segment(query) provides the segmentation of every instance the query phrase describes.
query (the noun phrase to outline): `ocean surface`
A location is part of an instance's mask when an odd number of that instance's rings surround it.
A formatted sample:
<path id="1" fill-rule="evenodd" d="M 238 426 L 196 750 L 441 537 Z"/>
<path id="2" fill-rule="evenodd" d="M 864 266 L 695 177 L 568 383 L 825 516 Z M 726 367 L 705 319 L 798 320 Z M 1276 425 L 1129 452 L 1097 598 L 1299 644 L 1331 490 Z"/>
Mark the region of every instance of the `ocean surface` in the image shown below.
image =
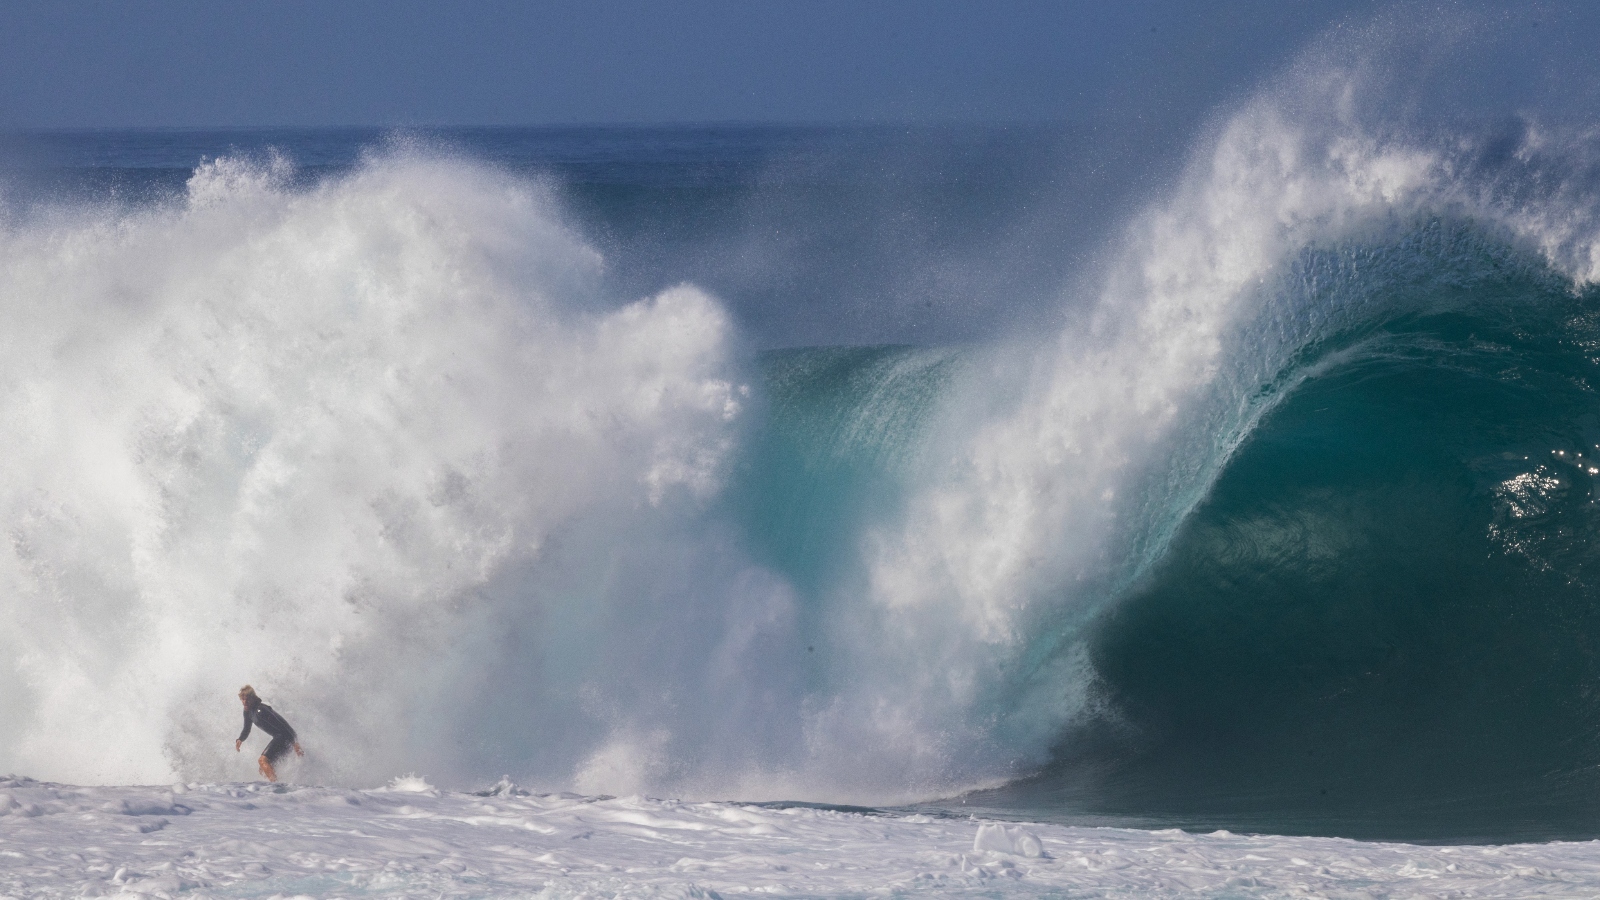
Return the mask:
<path id="1" fill-rule="evenodd" d="M 1592 839 L 1600 828 L 1600 155 L 1592 121 L 1525 108 L 1426 118 L 1334 42 L 1169 146 L 1137 123 L 935 127 L 640 127 L 467 130 L 81 131 L 0 136 L 0 752 L 0 772 L 88 786 L 248 780 L 254 764 L 233 752 L 235 690 L 247 681 L 299 727 L 309 755 L 288 774 L 297 783 L 368 789 L 413 771 L 452 791 L 483 789 L 507 775 L 533 791 L 788 804 L 763 809 L 871 810 L 1086 825 L 1456 843 Z"/>
<path id="2" fill-rule="evenodd" d="M 386 897 L 697 898 L 749 894 L 785 897 L 1097 898 L 1430 897 L 1588 896 L 1600 880 L 1594 844 L 1554 842 L 1503 846 L 1415 845 L 1328 838 L 1029 824 L 918 814 L 900 816 L 802 807 L 530 793 L 505 780 L 471 793 L 444 791 L 413 775 L 370 789 L 253 783 L 78 787 L 0 777 L 0 892 L 21 897 Z"/>

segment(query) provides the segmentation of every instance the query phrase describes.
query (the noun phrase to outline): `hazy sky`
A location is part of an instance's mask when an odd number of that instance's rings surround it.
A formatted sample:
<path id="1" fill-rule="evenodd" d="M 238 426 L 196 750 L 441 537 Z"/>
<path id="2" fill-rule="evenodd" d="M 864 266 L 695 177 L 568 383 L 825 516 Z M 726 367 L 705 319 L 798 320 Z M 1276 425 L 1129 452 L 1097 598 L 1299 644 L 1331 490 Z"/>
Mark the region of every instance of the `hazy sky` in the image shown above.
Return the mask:
<path id="1" fill-rule="evenodd" d="M 1178 106 L 1208 106 L 1289 57 L 1306 39 L 1339 18 L 1374 8 L 1372 0 L 1216 0 L 949 2 L 945 0 L 658 0 L 422 2 L 418 0 L 169 0 L 163 1 L 7 0 L 0 11 L 0 128 L 245 125 L 434 125 L 748 121 L 770 122 L 1052 120 L 1106 114 L 1167 116 Z"/>

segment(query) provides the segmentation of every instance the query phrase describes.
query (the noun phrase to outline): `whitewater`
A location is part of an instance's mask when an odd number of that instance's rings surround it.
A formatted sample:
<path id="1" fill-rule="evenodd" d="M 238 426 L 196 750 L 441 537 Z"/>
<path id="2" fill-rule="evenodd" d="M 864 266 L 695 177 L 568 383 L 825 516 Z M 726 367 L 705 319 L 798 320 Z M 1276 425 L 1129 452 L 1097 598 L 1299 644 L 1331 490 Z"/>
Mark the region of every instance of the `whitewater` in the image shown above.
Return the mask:
<path id="1" fill-rule="evenodd" d="M 527 794 L 508 782 L 478 794 L 443 793 L 414 776 L 374 790 L 236 784 L 178 785 L 161 788 L 76 788 L 15 779 L 4 779 L 5 842 L 0 844 L 0 895 L 95 897 L 619 897 L 703 898 L 753 893 L 770 896 L 1260 897 L 1265 896 L 1371 897 L 1586 896 L 1600 881 L 1600 859 L 1590 844 L 1461 847 L 1366 843 L 1343 840 L 1034 825 L 724 803 Z"/>
<path id="2" fill-rule="evenodd" d="M 469 896 L 1008 894 L 1111 896 L 1571 896 L 1595 889 L 1600 798 L 1600 583 L 1589 539 L 1600 530 L 1600 163 L 1592 121 L 1523 97 L 1513 111 L 1473 108 L 1461 74 L 1514 58 L 1490 18 L 1394 15 L 1325 35 L 1284 72 L 1216 114 L 1168 176 L 1102 210 L 1104 232 L 1022 276 L 993 233 L 1035 249 L 1059 220 L 1024 212 L 1069 139 L 1007 132 L 715 131 L 276 136 L 65 135 L 39 152 L 56 168 L 8 174 L 0 206 L 0 773 L 0 890 L 10 895 Z M 277 787 L 253 783 L 254 757 L 232 747 L 245 682 L 295 724 L 307 751 Z"/>

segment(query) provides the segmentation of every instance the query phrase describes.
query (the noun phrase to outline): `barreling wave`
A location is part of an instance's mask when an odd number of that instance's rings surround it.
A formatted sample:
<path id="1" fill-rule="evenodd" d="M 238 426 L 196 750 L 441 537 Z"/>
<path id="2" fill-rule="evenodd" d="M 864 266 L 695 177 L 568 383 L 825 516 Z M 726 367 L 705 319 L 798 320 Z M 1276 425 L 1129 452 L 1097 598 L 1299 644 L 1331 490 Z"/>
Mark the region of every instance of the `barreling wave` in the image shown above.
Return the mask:
<path id="1" fill-rule="evenodd" d="M 1360 363 L 1372 337 L 1398 321 L 1447 314 L 1523 317 L 1532 328 L 1582 319 L 1600 236 L 1594 137 L 1589 129 L 1524 117 L 1482 124 L 1419 123 L 1391 117 L 1405 107 L 1397 61 L 1406 41 L 1387 36 L 1387 22 L 1312 50 L 1297 67 L 1223 118 L 1200 145 L 1173 195 L 1135 216 L 1098 287 L 1092 310 L 1020 362 L 1014 345 L 996 354 L 994 381 L 969 381 L 935 442 L 936 472 L 923 472 L 901 523 L 874 534 L 869 594 L 893 620 L 905 660 L 934 646 L 951 661 L 941 684 L 915 686 L 919 697 L 942 691 L 952 707 L 969 704 L 995 716 L 989 730 L 1022 769 L 1070 759 L 1127 723 L 1129 697 L 1114 680 L 1104 634 L 1124 634 L 1116 660 L 1140 657 L 1139 633 L 1125 634 L 1103 615 L 1140 596 L 1161 576 L 1174 598 L 1186 595 L 1168 560 L 1175 539 L 1262 421 L 1309 380 Z M 1165 809 L 1159 789 L 1114 806 L 1122 816 Z M 1028 791 L 1067 796 L 1037 781 L 1001 794 L 1019 802 Z M 1514 272 L 1528 289 L 1501 289 Z M 1142 745 L 1130 737 L 1117 753 L 1131 754 Z"/>
<path id="2" fill-rule="evenodd" d="M 1151 824 L 1410 838 L 1492 840 L 1589 836 L 1600 787 L 1600 712 L 1591 695 L 1596 678 L 1595 477 L 1600 435 L 1594 428 L 1598 294 L 1468 223 L 1432 220 L 1390 243 L 1306 253 L 1296 268 L 1304 279 L 1385 298 L 1370 316 L 1305 348 L 1287 371 L 1290 385 L 1250 430 L 1160 555 L 1097 621 L 1086 643 L 1101 707 L 1069 726 L 1043 772 L 966 803 Z"/>
<path id="3" fill-rule="evenodd" d="M 967 349 L 830 348 L 749 355 L 719 302 L 689 285 L 625 305 L 603 295 L 599 259 L 537 185 L 455 157 L 397 149 L 312 185 L 296 184 L 284 163 L 217 160 L 200 167 L 180 200 L 136 209 L 82 208 L 33 215 L 0 234 L 5 353 L 0 355 L 0 494 L 11 550 L 0 554 L 0 767 L 77 782 L 226 777 L 234 763 L 216 698 L 248 679 L 317 740 L 302 778 L 367 784 L 414 768 L 447 785 L 510 774 L 531 785 L 608 792 L 893 804 L 1017 781 L 1002 797 L 1117 811 L 1199 809 L 1164 779 L 1204 722 L 1221 722 L 1214 762 L 1257 733 L 1243 697 L 1273 706 L 1285 760 L 1301 735 L 1370 726 L 1383 704 L 1342 681 L 1365 650 L 1313 665 L 1305 683 L 1359 697 L 1319 720 L 1304 695 L 1270 691 L 1311 647 L 1307 629 L 1267 635 L 1210 625 L 1211 644 L 1183 644 L 1169 626 L 1205 614 L 1249 618 L 1285 594 L 1330 616 L 1362 597 L 1391 596 L 1418 618 L 1452 614 L 1429 573 L 1489 558 L 1497 596 L 1533 602 L 1547 584 L 1569 584 L 1568 621 L 1586 601 L 1586 517 L 1571 512 L 1588 390 L 1594 281 L 1600 278 L 1600 186 L 1592 132 L 1527 116 L 1490 125 L 1430 125 L 1394 118 L 1396 45 L 1377 29 L 1323 44 L 1208 130 L 1170 195 L 1139 210 L 1064 305 L 1060 334 Z M 1390 560 L 1399 569 L 1377 595 L 1338 576 L 1371 568 L 1372 535 L 1398 523 L 1451 536 Z M 1386 445 L 1406 449 L 1309 495 L 1294 453 L 1361 453 Z M 1438 741 L 1487 730 L 1419 730 L 1389 784 L 1417 769 Z M 1258 646 L 1274 661 L 1206 693 L 1190 688 Z M 1582 666 L 1550 680 L 1499 680 L 1576 698 Z M 1364 648 L 1391 625 L 1356 616 L 1348 640 Z M 1539 628 L 1497 665 L 1538 657 Z M 1350 439 L 1380 407 L 1395 430 Z M 1403 641 L 1409 670 L 1431 671 L 1422 650 Z M 1410 483 L 1440 507 L 1419 519 Z M 112 757 L 93 735 L 119 733 Z"/>

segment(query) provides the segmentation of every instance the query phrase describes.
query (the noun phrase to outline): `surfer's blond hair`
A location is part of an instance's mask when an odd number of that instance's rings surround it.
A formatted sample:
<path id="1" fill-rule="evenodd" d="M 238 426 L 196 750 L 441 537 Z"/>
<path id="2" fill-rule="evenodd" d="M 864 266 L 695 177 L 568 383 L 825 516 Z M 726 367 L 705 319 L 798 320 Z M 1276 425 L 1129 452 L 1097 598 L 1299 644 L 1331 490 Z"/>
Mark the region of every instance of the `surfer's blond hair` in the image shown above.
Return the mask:
<path id="1" fill-rule="evenodd" d="M 252 698 L 259 699 L 253 687 L 247 684 L 240 689 L 239 694 L 240 698 Z"/>

